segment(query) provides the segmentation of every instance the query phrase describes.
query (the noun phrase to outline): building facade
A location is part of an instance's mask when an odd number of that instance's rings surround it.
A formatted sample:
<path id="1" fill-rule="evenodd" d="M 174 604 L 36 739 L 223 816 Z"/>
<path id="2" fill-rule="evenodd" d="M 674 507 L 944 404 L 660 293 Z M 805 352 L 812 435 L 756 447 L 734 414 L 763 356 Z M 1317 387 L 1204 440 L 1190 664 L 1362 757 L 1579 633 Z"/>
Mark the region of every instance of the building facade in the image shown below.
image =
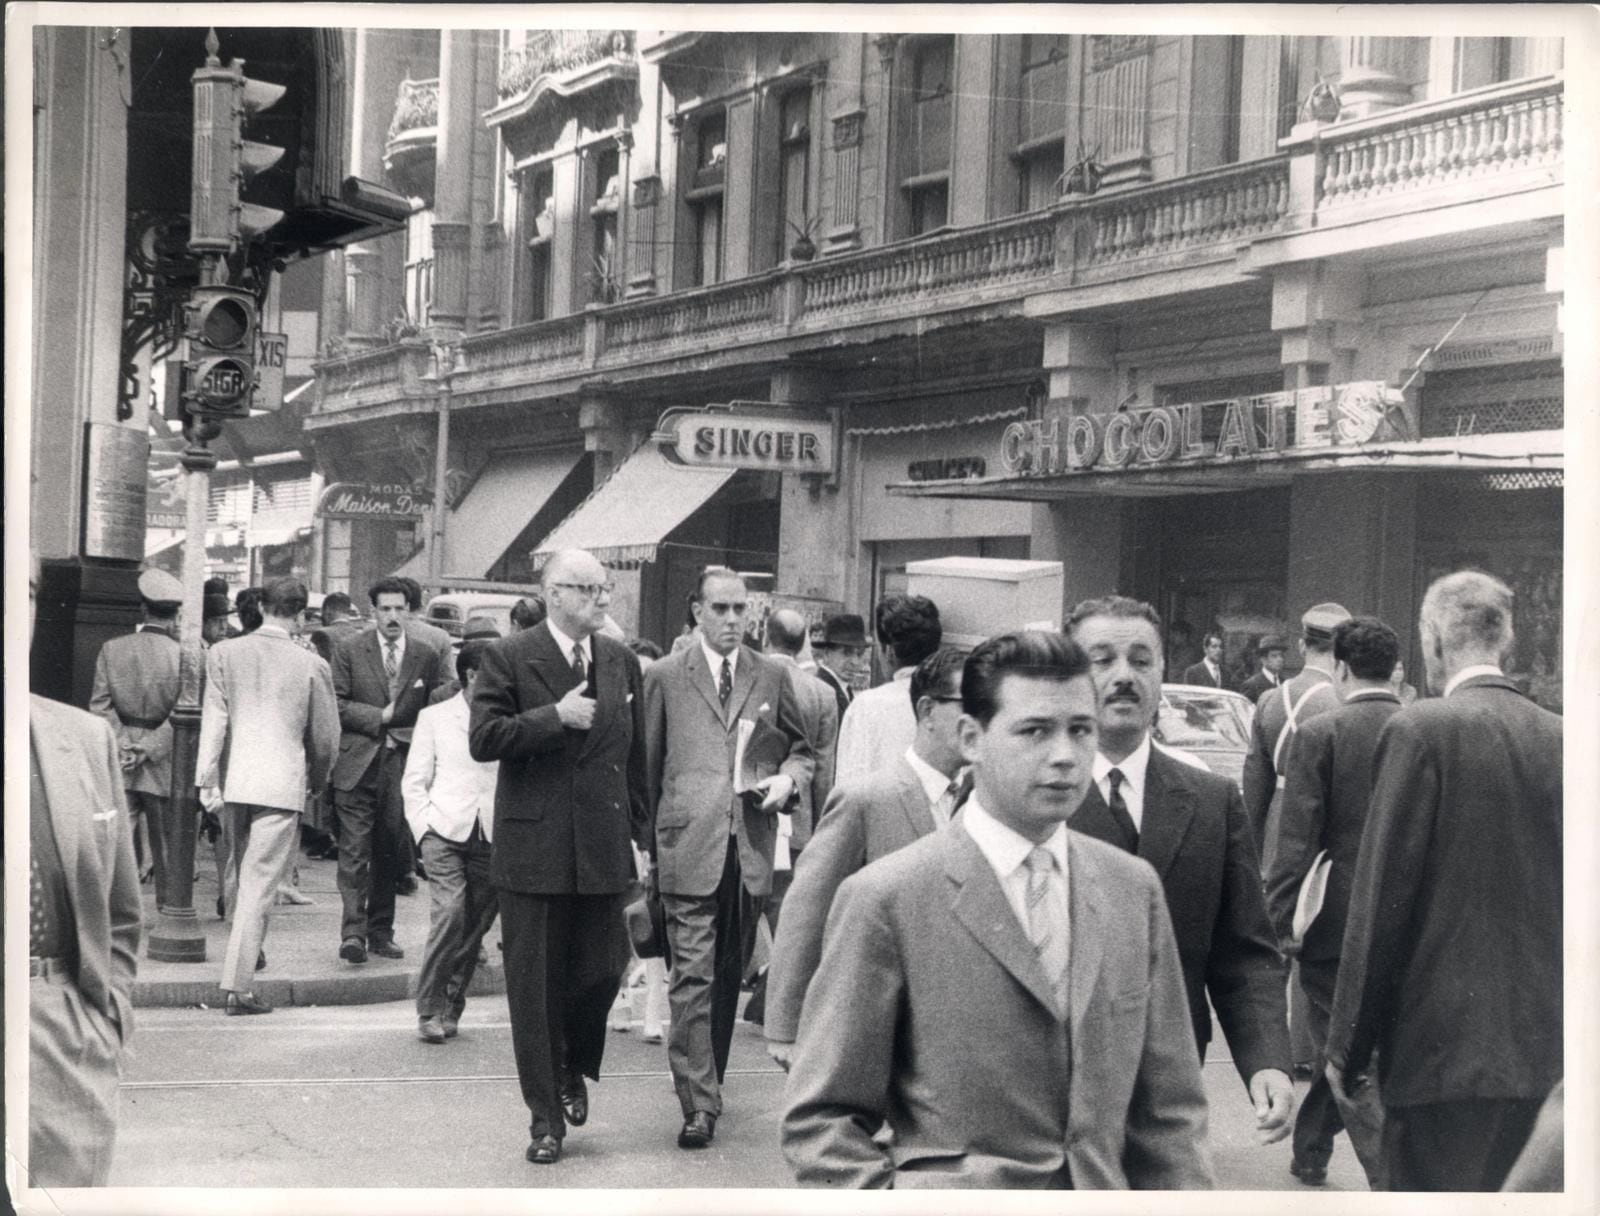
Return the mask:
<path id="1" fill-rule="evenodd" d="M 1065 603 L 1115 589 L 1155 602 L 1173 630 L 1173 658 L 1212 627 L 1227 633 L 1232 657 L 1322 599 L 1383 616 L 1411 638 L 1420 591 L 1437 571 L 1475 563 L 1507 578 L 1519 593 L 1518 673 L 1544 704 L 1561 704 L 1563 80 L 1559 38 L 1360 37 L 367 30 L 350 34 L 352 169 L 414 199 L 407 229 L 326 260 L 344 306 L 324 312 L 325 347 L 305 439 L 328 483 L 410 489 L 408 514 L 386 506 L 319 520 L 321 585 L 353 588 L 400 567 L 432 586 L 528 581 L 549 549 L 581 542 L 614 567 L 624 625 L 663 642 L 678 631 L 695 571 L 712 560 L 766 576 L 774 592 L 865 613 L 920 558 L 962 554 L 1062 561 Z M 707 463 L 664 441 L 669 410 L 771 431 L 773 447 Z M 798 427 L 828 449 L 826 467 L 784 461 L 781 434 Z"/>

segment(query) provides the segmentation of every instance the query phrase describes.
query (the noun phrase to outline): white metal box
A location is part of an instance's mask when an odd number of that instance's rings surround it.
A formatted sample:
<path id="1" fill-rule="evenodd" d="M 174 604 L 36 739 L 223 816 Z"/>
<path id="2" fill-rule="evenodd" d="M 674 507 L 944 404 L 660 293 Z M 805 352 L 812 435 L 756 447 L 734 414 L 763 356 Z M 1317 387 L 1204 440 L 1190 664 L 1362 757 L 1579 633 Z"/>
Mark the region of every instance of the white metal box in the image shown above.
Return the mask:
<path id="1" fill-rule="evenodd" d="M 1064 589 L 1064 568 L 1060 562 L 954 556 L 907 563 L 908 593 L 929 597 L 939 608 L 945 644 L 970 649 L 988 637 L 1025 628 L 1059 629 Z"/>

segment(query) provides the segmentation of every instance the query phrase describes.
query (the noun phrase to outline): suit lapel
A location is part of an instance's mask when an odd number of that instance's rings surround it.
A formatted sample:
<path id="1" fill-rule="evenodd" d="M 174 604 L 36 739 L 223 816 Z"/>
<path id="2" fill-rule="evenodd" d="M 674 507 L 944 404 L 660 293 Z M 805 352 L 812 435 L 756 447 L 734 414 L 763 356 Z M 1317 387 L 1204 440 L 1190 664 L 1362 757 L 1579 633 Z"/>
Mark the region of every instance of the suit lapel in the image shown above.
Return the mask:
<path id="1" fill-rule="evenodd" d="M 603 735 L 613 715 L 619 710 L 625 687 L 619 657 L 600 645 L 601 638 L 597 635 L 591 639 L 592 672 L 591 687 L 596 700 L 595 715 L 579 755 L 583 755 Z"/>
<path id="2" fill-rule="evenodd" d="M 1082 1029 L 1082 1022 L 1097 981 L 1103 958 L 1106 933 L 1102 924 L 1100 871 L 1091 852 L 1075 841 L 1070 832 L 1067 836 L 1070 922 L 1069 990 L 1071 1040 L 1074 1046 L 1087 1041 Z"/>
<path id="3" fill-rule="evenodd" d="M 380 631 L 375 628 L 364 640 L 363 648 L 373 677 L 387 690 L 388 680 L 383 658 L 384 640 Z"/>
<path id="4" fill-rule="evenodd" d="M 959 824 L 953 824 L 946 834 L 946 870 L 956 887 L 951 908 L 963 927 L 1053 1016 L 1057 1016 L 1054 992 L 986 857 Z"/>
<path id="5" fill-rule="evenodd" d="M 1102 796 L 1097 782 L 1091 781 L 1089 790 L 1082 802 L 1069 818 L 1069 828 L 1107 843 L 1119 840 L 1119 831 L 1111 817 L 1109 809 Z M 1148 797 L 1146 803 L 1148 809 Z"/>
<path id="6" fill-rule="evenodd" d="M 546 623 L 542 622 L 533 631 L 532 648 L 528 661 L 536 676 L 545 684 L 551 695 L 558 699 L 564 696 L 576 683 L 576 676 L 569 657 L 561 653 Z"/>
<path id="7" fill-rule="evenodd" d="M 685 666 L 687 676 L 690 683 L 706 701 L 709 708 L 726 729 L 729 722 L 715 689 L 715 678 L 708 667 L 703 647 L 697 641 L 688 648 Z"/>
<path id="8" fill-rule="evenodd" d="M 756 683 L 760 658 L 751 650 L 741 646 L 739 657 L 735 664 L 733 688 L 728 703 L 726 719 L 730 725 L 737 720 Z"/>
<path id="9" fill-rule="evenodd" d="M 1148 861 L 1160 876 L 1165 876 L 1193 818 L 1193 793 L 1179 776 L 1177 762 L 1168 760 L 1152 745 L 1147 766 L 1142 821 L 1140 825 L 1138 855 Z"/>
<path id="10" fill-rule="evenodd" d="M 937 825 L 923 787 L 915 772 L 902 756 L 897 762 L 898 787 L 900 806 L 916 837 L 920 838 L 936 830 Z"/>

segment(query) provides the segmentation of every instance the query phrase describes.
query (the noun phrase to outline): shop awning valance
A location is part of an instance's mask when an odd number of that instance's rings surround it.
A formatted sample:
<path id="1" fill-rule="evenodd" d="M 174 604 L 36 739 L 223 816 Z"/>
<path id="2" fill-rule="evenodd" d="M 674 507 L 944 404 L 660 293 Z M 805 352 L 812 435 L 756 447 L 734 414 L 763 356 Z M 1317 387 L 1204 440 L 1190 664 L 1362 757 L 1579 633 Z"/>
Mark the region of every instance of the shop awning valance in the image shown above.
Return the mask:
<path id="1" fill-rule="evenodd" d="M 655 560 L 658 545 L 735 475 L 735 469 L 682 467 L 668 462 L 653 441 L 642 444 L 535 549 L 534 564 L 539 566 L 547 555 L 563 549 L 585 549 L 607 564 L 621 564 Z"/>

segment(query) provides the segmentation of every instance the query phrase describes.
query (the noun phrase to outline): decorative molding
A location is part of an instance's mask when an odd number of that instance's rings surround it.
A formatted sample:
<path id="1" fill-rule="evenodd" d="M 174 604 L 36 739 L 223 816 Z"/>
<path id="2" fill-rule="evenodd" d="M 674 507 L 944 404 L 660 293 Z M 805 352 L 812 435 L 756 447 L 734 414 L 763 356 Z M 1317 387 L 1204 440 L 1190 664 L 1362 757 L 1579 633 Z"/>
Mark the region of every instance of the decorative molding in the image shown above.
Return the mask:
<path id="1" fill-rule="evenodd" d="M 661 197 L 662 189 L 661 177 L 655 174 L 647 174 L 634 179 L 632 186 L 632 206 L 636 209 L 647 209 L 656 206 Z"/>
<path id="2" fill-rule="evenodd" d="M 1556 358 L 1558 354 L 1553 335 L 1545 334 L 1525 337 L 1450 344 L 1428 355 L 1426 370 L 1437 371 L 1512 364 Z M 1411 361 L 1414 366 L 1430 348 L 1417 344 L 1411 348 Z"/>
<path id="3" fill-rule="evenodd" d="M 836 152 L 859 147 L 862 141 L 865 112 L 861 107 L 836 115 L 832 118 L 832 147 Z"/>
<path id="4" fill-rule="evenodd" d="M 152 369 L 176 349 L 183 332 L 183 306 L 190 288 L 198 282 L 198 262 L 187 250 L 188 222 L 184 214 L 139 212 L 129 215 L 126 232 L 127 275 L 125 284 L 117 415 L 119 422 L 132 418 L 143 391 L 138 374 L 138 355 L 148 344 L 152 347 L 150 361 Z"/>
<path id="5" fill-rule="evenodd" d="M 1088 37 L 1089 49 L 1090 71 L 1100 71 L 1121 61 L 1138 56 L 1148 55 L 1153 48 L 1154 38 L 1150 35 L 1092 35 Z"/>
<path id="6" fill-rule="evenodd" d="M 906 35 L 898 33 L 880 34 L 872 40 L 878 52 L 882 66 L 886 69 L 893 61 L 899 46 Z"/>

